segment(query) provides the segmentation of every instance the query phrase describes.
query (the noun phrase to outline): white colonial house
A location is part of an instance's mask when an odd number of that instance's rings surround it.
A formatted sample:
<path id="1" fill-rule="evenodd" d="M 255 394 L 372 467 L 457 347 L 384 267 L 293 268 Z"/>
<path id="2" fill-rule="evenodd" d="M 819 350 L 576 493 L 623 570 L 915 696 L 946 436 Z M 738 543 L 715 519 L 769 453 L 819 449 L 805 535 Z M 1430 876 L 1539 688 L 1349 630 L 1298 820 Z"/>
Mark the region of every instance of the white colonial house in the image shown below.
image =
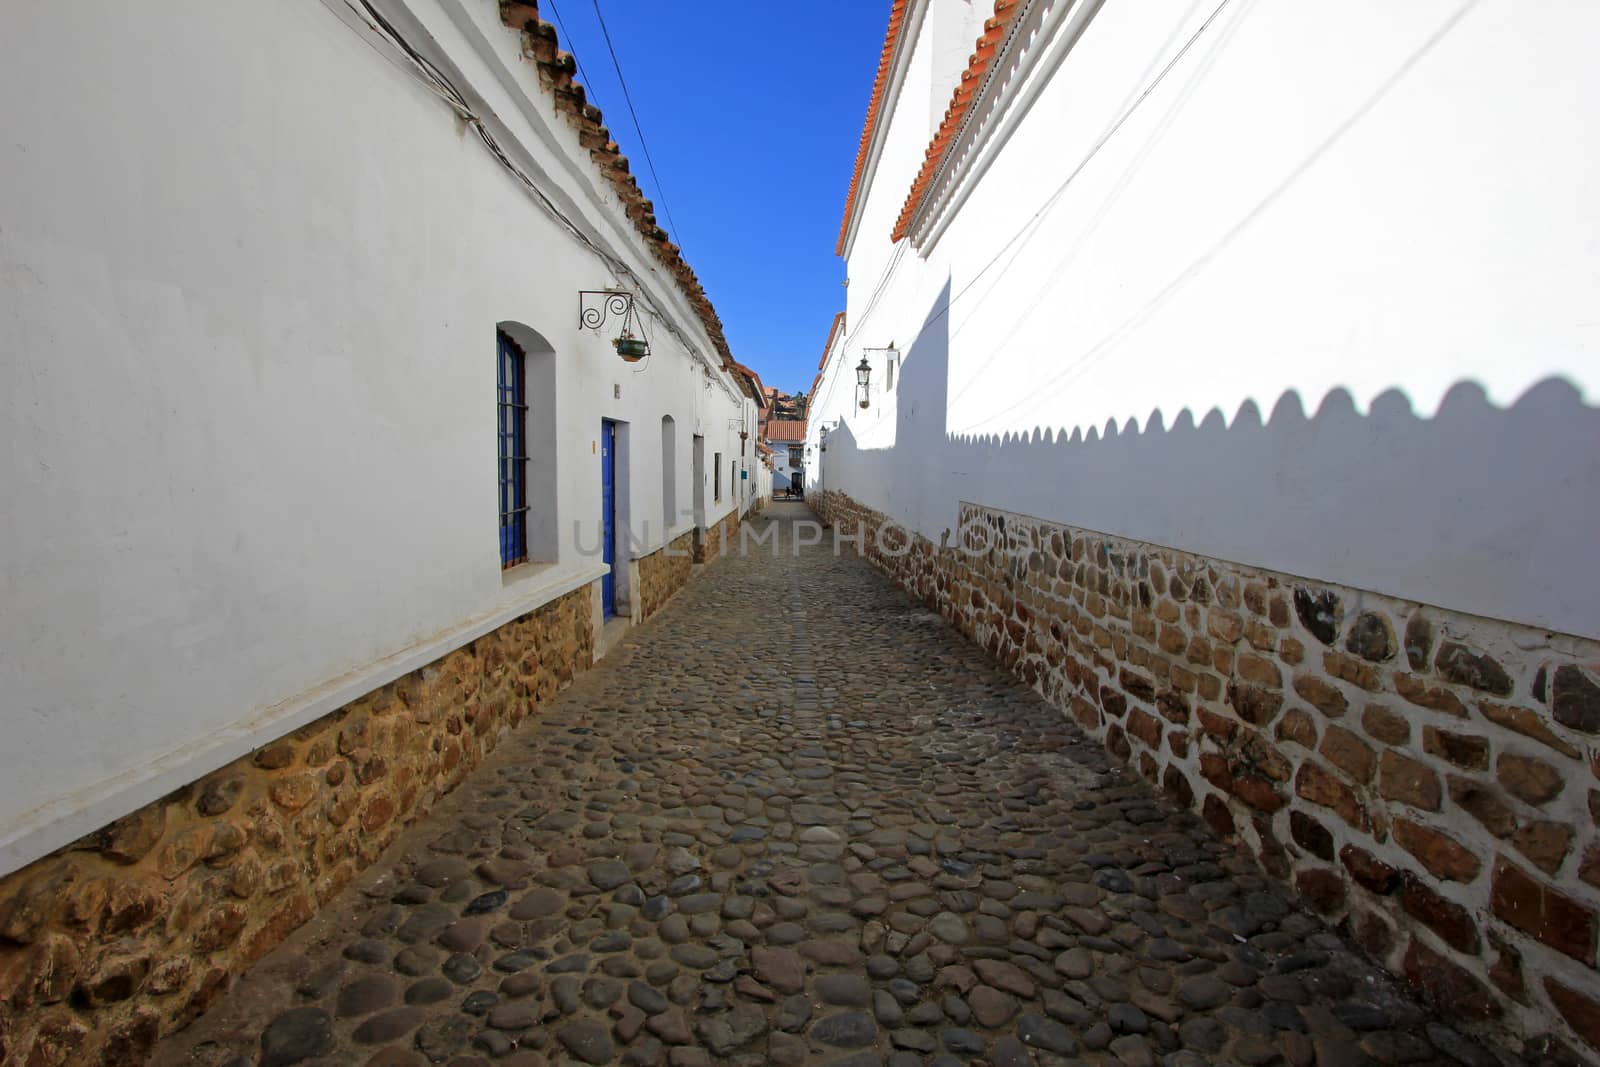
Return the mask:
<path id="1" fill-rule="evenodd" d="M 149 8 L 31 4 L 11 12 L 0 56 L 0 90 L 12 101 L 0 150 L 0 420 L 4 425 L 0 578 L 0 876 L 6 915 L 25 903 L 85 961 L 101 950 L 52 885 L 139 886 L 162 855 L 155 914 L 179 896 L 223 892 L 205 868 L 172 867 L 173 836 L 261 811 L 301 811 L 272 847 L 292 861 L 246 909 L 235 943 L 199 952 L 194 984 L 212 967 L 234 972 L 338 887 L 492 746 L 497 735 L 599 654 L 604 629 L 652 614 L 764 494 L 753 446 L 760 381 L 734 361 L 706 293 L 656 218 L 535 7 L 484 0 L 361 0 L 231 7 L 176 0 Z M 309 775 L 320 731 L 357 720 L 381 706 L 359 751 L 388 756 L 388 775 Z M 22 997 L 0 1027 L 21 1063 L 45 1006 Z M 81 1005 L 85 1063 L 130 1007 Z M 48 942 L 0 933 L 0 972 Z M 154 954 L 176 936 L 158 922 L 119 930 Z M 237 824 L 244 851 L 208 863 L 256 862 L 253 825 Z M 164 1029 L 189 995 L 179 988 L 161 1010 Z"/>
<path id="2" fill-rule="evenodd" d="M 762 423 L 762 440 L 772 451 L 774 489 L 782 495 L 786 490 L 793 495 L 801 495 L 806 487 L 804 455 L 807 420 L 783 419 L 769 419 Z"/>
<path id="3" fill-rule="evenodd" d="M 1251 849 L 1263 864 L 1447 1015 L 1502 1019 L 1534 1048 L 1594 1043 L 1600 1008 L 1600 762 L 1600 570 L 1594 563 L 1600 516 L 1600 242 L 1598 5 L 1514 0 L 1308 3 L 1230 0 L 894 0 L 838 240 L 848 273 L 847 308 L 829 338 L 809 409 L 813 501 L 838 531 L 887 526 L 867 543 L 871 558 L 1037 688 L 1130 766 Z"/>

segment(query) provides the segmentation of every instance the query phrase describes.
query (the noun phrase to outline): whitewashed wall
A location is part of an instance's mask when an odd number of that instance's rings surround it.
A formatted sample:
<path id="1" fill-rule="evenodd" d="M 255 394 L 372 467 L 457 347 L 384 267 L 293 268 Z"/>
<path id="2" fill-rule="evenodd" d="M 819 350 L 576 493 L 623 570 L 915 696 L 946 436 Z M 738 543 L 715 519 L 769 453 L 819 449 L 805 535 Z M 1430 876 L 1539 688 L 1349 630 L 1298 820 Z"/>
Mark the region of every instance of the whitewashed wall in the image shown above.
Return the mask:
<path id="1" fill-rule="evenodd" d="M 154 8 L 28 4 L 13 10 L 0 52 L 0 96 L 32 103 L 9 111 L 0 145 L 0 492 L 6 503 L 0 523 L 0 872 L 11 869 L 599 574 L 597 543 L 600 419 L 626 421 L 632 473 L 619 505 L 649 551 L 663 543 L 660 416 L 676 419 L 680 533 L 692 526 L 691 434 L 704 433 L 707 452 L 738 456 L 738 424 L 754 425 L 754 407 L 723 373 L 708 377 L 659 324 L 649 324 L 655 354 L 629 368 L 603 338 L 577 329 L 579 288 L 601 289 L 617 280 L 542 211 L 441 104 L 319 3 L 244 8 L 178 0 Z M 537 81 L 491 0 L 418 0 L 411 6 L 564 210 L 647 278 L 654 263 Z M 560 561 L 501 572 L 496 537 L 495 326 L 509 319 L 536 329 L 556 351 Z M 713 351 L 681 296 L 657 280 L 654 296 L 703 352 Z M 711 523 L 738 506 L 705 493 Z"/>
<path id="2" fill-rule="evenodd" d="M 944 227 L 917 249 L 888 239 L 928 140 L 927 91 L 901 93 L 849 248 L 848 337 L 819 385 L 813 427 L 838 419 L 819 478 L 939 540 L 963 499 L 1227 559 L 1586 636 L 1600 636 L 1600 571 L 1593 565 L 1600 506 L 1600 323 L 1593 309 L 1600 286 L 1600 125 L 1593 120 L 1600 79 L 1589 42 L 1600 38 L 1600 7 L 1577 0 L 1428 0 L 1324 6 L 1237 0 L 1096 153 L 1097 144 L 1215 7 L 1178 0 L 1103 5 Z M 869 410 L 854 407 L 854 366 L 863 349 L 894 342 L 906 355 L 894 393 L 875 389 Z M 926 70 L 926 20 L 906 77 Z"/>

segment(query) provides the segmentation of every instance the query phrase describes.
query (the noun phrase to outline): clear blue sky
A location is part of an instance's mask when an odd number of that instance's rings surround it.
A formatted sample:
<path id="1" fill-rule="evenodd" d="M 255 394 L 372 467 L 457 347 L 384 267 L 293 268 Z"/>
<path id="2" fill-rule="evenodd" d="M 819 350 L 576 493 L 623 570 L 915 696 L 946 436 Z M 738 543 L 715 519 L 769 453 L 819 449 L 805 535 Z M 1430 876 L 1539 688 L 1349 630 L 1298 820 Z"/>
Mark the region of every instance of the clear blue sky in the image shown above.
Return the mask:
<path id="1" fill-rule="evenodd" d="M 844 307 L 843 262 L 833 255 L 845 197 L 887 23 L 890 0 L 853 0 L 827 5 L 721 0 L 598 0 L 665 194 L 661 195 L 644 159 L 595 14 L 595 0 L 540 0 L 541 17 L 557 25 L 562 47 L 576 55 L 591 102 L 598 106 L 645 193 L 704 284 L 721 318 L 735 358 L 756 370 L 766 384 L 791 392 L 809 389 L 832 316 Z"/>

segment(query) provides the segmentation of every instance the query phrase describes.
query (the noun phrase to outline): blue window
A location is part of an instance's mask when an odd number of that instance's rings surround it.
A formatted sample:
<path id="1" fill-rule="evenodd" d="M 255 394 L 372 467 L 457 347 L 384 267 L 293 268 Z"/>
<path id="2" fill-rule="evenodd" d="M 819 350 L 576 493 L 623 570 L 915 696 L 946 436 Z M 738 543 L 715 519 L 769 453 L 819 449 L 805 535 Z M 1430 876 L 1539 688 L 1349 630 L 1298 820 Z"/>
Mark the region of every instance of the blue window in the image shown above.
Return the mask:
<path id="1" fill-rule="evenodd" d="M 527 504 L 526 357 L 520 347 L 504 332 L 497 332 L 498 351 L 499 530 L 502 567 L 508 568 L 528 560 L 527 535 Z"/>

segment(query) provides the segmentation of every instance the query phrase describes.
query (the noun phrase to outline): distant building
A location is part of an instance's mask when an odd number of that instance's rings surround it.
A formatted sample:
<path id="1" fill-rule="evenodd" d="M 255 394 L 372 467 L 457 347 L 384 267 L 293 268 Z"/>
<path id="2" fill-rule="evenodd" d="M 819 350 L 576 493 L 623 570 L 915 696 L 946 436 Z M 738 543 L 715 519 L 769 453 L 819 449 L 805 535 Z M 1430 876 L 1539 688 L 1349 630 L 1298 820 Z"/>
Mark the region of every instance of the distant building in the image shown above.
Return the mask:
<path id="1" fill-rule="evenodd" d="M 805 486 L 805 448 L 806 424 L 805 420 L 769 419 L 762 427 L 763 442 L 773 451 L 773 488 L 780 492 L 786 488 L 793 494 L 803 493 Z"/>

